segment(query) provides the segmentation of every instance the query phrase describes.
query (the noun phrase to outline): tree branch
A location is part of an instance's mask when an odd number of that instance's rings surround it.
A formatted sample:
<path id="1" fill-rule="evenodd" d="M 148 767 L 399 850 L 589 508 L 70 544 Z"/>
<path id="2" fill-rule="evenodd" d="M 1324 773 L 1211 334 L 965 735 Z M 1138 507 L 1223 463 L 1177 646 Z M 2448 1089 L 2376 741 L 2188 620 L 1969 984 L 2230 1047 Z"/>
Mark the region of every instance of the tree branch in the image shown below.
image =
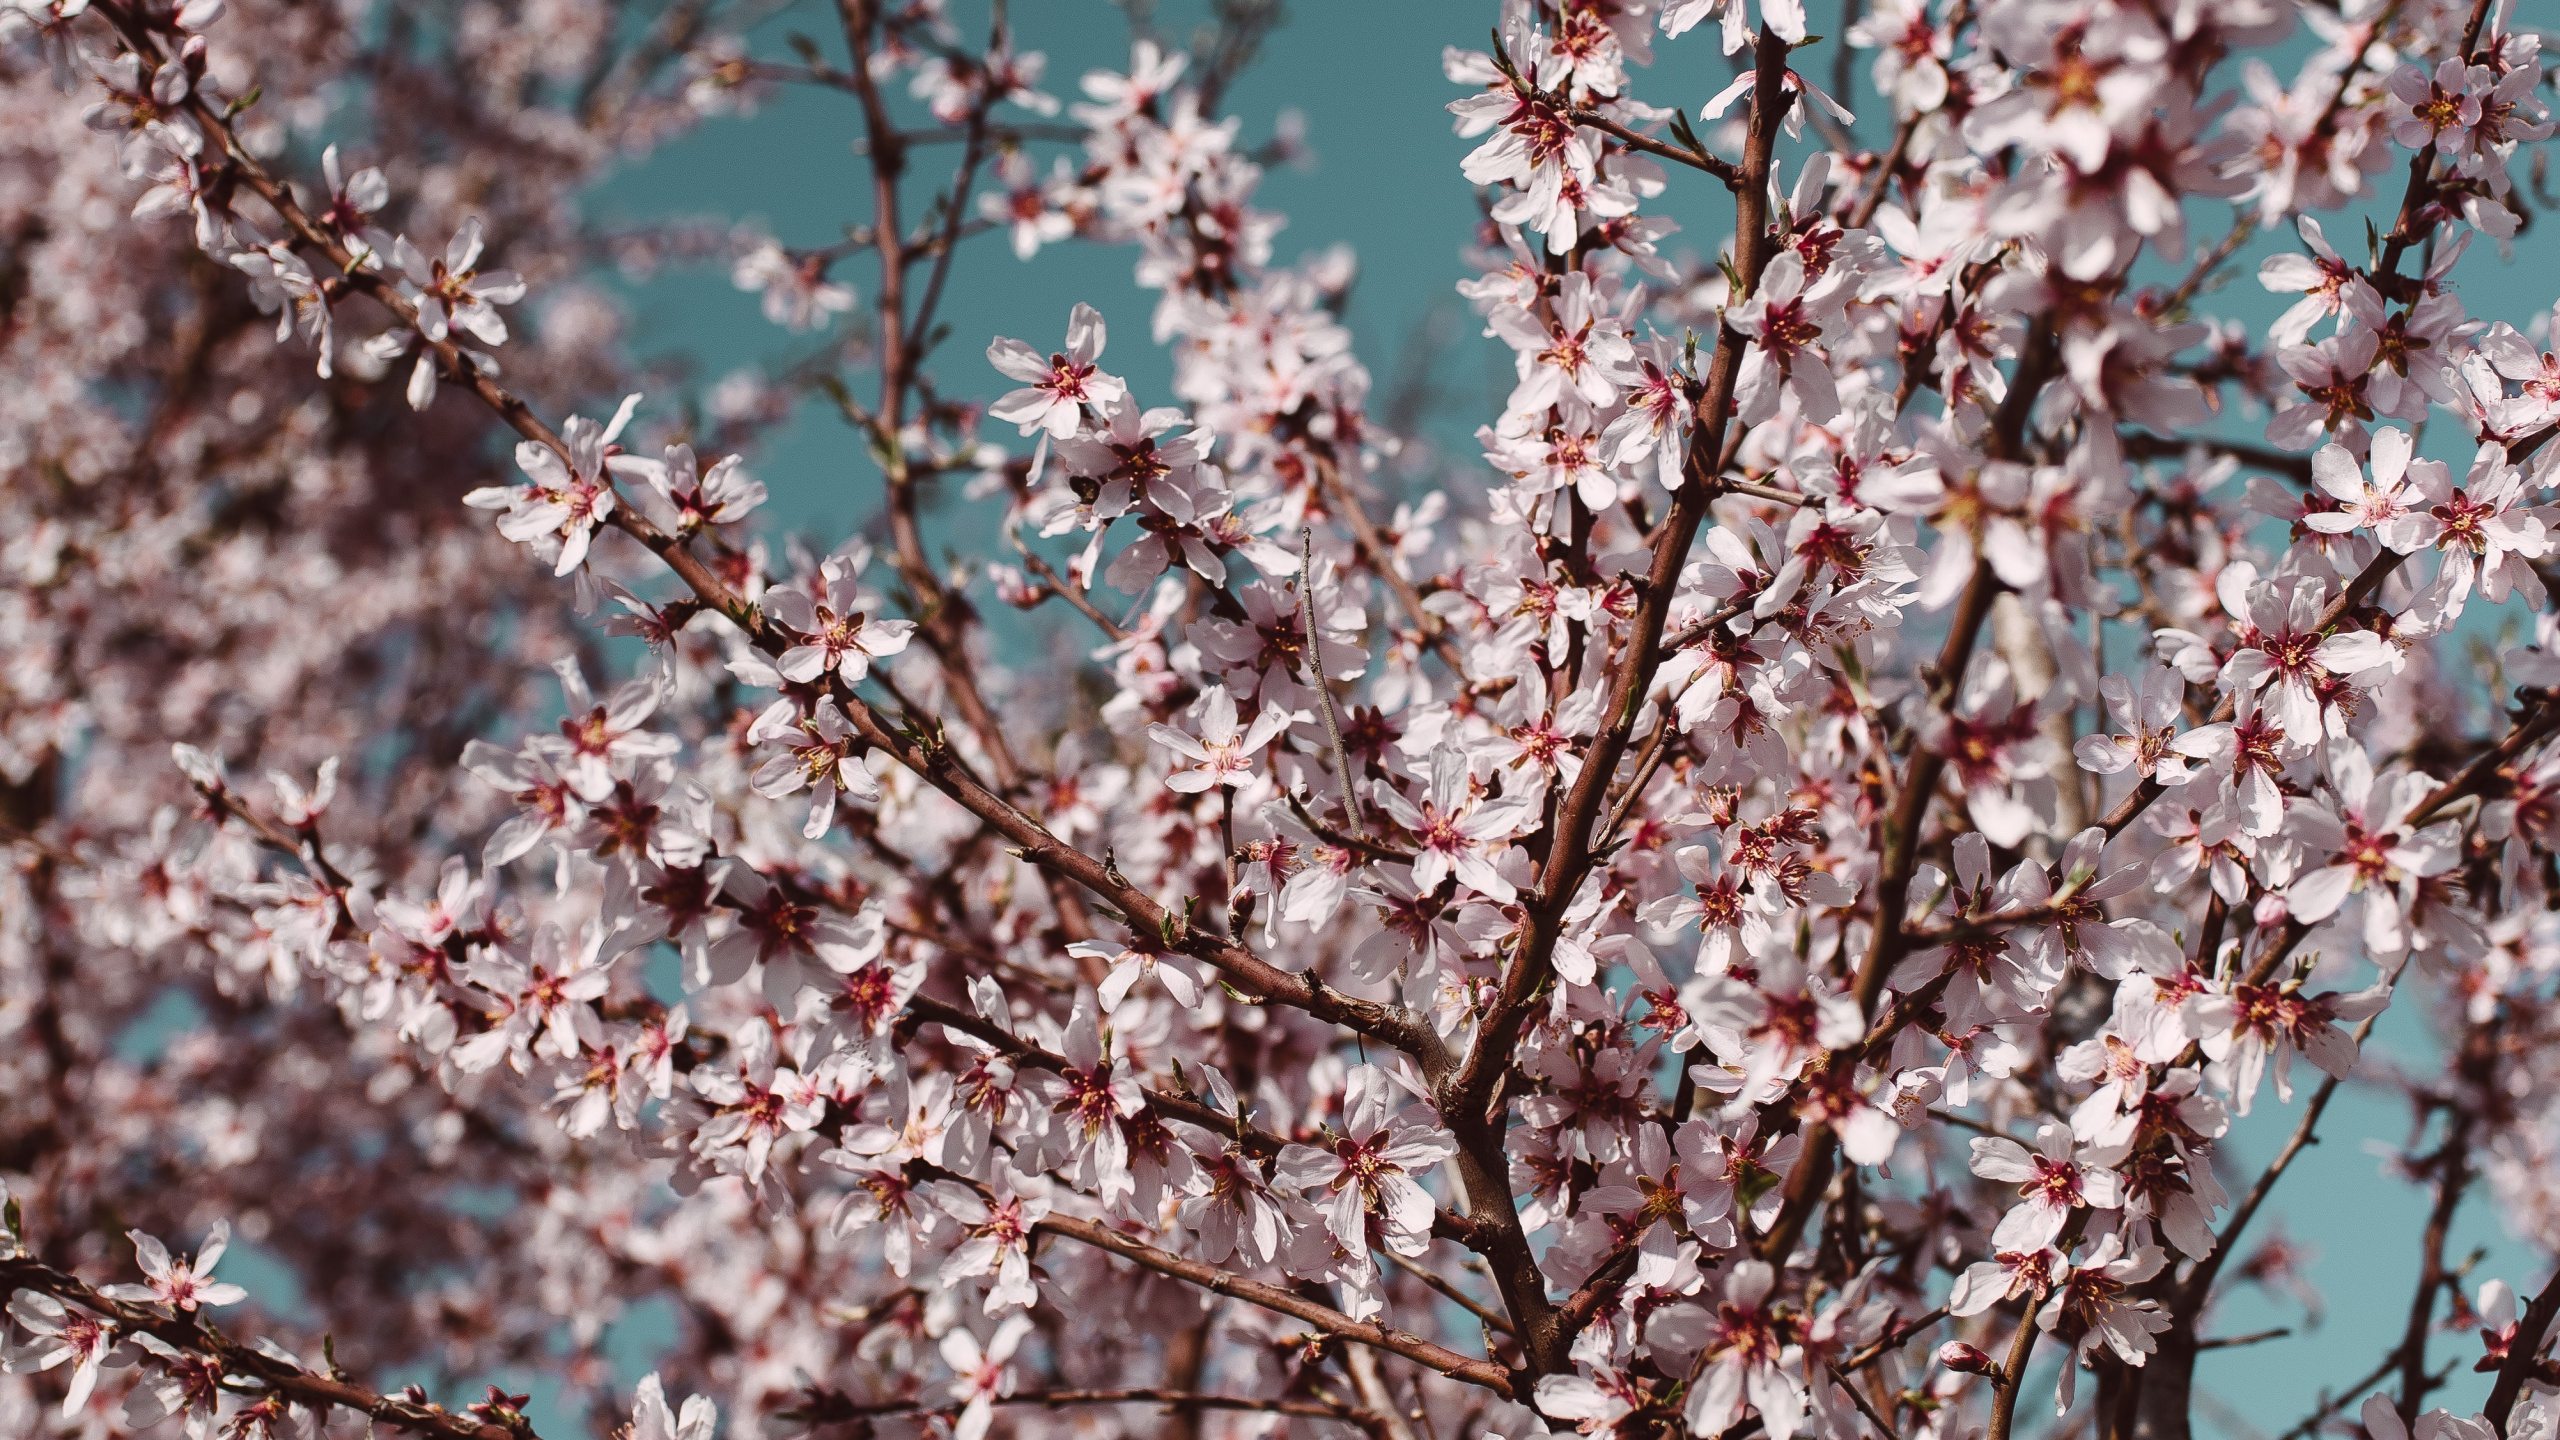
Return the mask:
<path id="1" fill-rule="evenodd" d="M 1557 811 L 1549 851 L 1515 956 L 1505 970 L 1496 998 L 1480 1023 L 1461 1073 L 1442 1081 L 1440 1110 L 1461 1143 L 1469 1197 L 1490 1213 L 1477 1216 L 1497 1245 L 1497 1273 L 1535 1375 L 1561 1373 L 1571 1366 L 1537 1267 L 1518 1228 L 1498 1126 L 1487 1122 L 1486 1109 L 1500 1077 L 1508 1069 L 1532 1004 L 1552 979 L 1552 961 L 1564 914 L 1591 863 L 1592 826 L 1626 749 L 1661 655 L 1661 641 L 1690 547 L 1715 493 L 1713 464 L 1723 445 L 1746 340 L 1738 331 L 1721 327 L 1704 399 L 1672 507 L 1655 534 L 1647 580 L 1629 637 L 1613 670 L 1603 724 L 1568 795 Z M 1768 176 L 1781 121 L 1791 101 L 1784 88 L 1788 44 L 1764 25 L 1755 48 L 1755 83 L 1743 183 L 1736 191 L 1735 257 L 1745 288 L 1757 285 L 1768 258 Z"/>
<path id="2" fill-rule="evenodd" d="M 1052 1215 L 1038 1222 L 1036 1229 L 1098 1248 L 1150 1270 L 1302 1320 L 1325 1335 L 1389 1352 L 1456 1380 L 1483 1387 L 1506 1398 L 1517 1399 L 1513 1372 L 1492 1360 L 1472 1359 L 1422 1338 L 1368 1321 L 1360 1321 L 1303 1297 L 1292 1290 L 1232 1274 L 1213 1265 L 1173 1255 L 1096 1222 Z"/>
<path id="3" fill-rule="evenodd" d="M 2560 1318 L 2560 1273 L 2556 1273 L 2532 1300 L 2511 1340 L 2483 1413 L 2501 1436 L 2507 1435 L 2510 1417 L 2527 1379 L 2533 1375 L 2537 1358 L 2556 1316 Z"/>
<path id="4" fill-rule="evenodd" d="M 109 1318 L 123 1331 L 150 1334 L 180 1351 L 217 1362 L 227 1379 L 238 1377 L 255 1383 L 250 1393 L 269 1393 L 325 1415 L 332 1407 L 357 1411 L 375 1423 L 440 1440 L 538 1440 L 528 1427 L 512 1428 L 446 1410 L 430 1403 L 382 1395 L 341 1377 L 313 1372 L 231 1339 L 191 1315 L 174 1319 L 154 1307 L 109 1300 L 75 1276 L 29 1258 L 0 1259 L 0 1296 L 31 1290 Z"/>

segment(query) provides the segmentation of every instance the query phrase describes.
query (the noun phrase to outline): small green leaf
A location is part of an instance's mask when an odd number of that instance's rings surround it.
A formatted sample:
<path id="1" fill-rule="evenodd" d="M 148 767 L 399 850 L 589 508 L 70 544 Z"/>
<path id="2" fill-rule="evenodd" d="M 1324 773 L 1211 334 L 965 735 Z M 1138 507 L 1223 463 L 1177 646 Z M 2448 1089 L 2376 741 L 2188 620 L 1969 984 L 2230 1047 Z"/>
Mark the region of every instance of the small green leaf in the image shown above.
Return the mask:
<path id="1" fill-rule="evenodd" d="M 1738 1208 L 1746 1211 L 1761 1198 L 1780 1183 L 1780 1178 L 1775 1172 L 1754 1165 L 1742 1178 L 1736 1187 L 1736 1203 Z"/>

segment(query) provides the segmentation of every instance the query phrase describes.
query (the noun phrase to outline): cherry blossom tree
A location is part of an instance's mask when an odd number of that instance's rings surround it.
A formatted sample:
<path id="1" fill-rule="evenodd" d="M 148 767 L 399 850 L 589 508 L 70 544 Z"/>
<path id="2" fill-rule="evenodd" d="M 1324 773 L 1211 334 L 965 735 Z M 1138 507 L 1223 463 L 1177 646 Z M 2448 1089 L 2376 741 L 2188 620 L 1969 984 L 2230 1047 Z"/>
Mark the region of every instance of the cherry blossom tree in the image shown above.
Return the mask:
<path id="1" fill-rule="evenodd" d="M 1482 203 L 1443 234 L 1510 381 L 1451 459 L 1372 409 L 1340 251 L 1284 263 L 1257 182 L 1298 140 L 1225 108 L 1279 7 L 1224 0 L 1188 48 L 1135 19 L 1125 68 L 1054 76 L 1005 9 L 843 0 L 781 59 L 760 43 L 771 6 L 0 0 L 0 1187 L 0 1428 L 27 1435 L 534 1437 L 536 1408 L 614 1435 L 1705 1436 L 2187 1438 L 2234 1289 L 2303 1290 L 2267 1203 L 2352 1078 L 2411 1107 L 2393 1170 L 2427 1199 L 2403 1337 L 2306 1385 L 2305 1435 L 2519 1440 L 2560 1434 L 2560 746 L 2560 360 L 2514 238 L 2540 212 L 2549 117 L 2535 6 L 2480 0 L 1850 0 L 1827 39 L 1800 0 L 1504 0 L 1449 28 L 1446 136 L 1364 134 L 1362 144 L 1442 147 Z M 625 156 L 793 87 L 831 96 L 871 185 L 838 244 L 796 250 L 732 217 L 599 235 L 564 201 Z M 635 359 L 594 273 L 603 258 L 716 265 L 815 358 L 708 388 Z M 763 529 L 758 444 L 804 393 L 827 400 L 873 497 L 814 539 Z M 944 303 L 1073 242 L 1125 251 L 1154 313 L 1019 313 L 1004 334 L 951 336 Z M 2485 1200 L 2543 1269 L 2475 1278 L 2450 1233 Z M 2394 1011 L 2433 1037 L 2431 1069 L 2380 1064 L 2361 1047 Z M 615 1379 L 652 1313 L 677 1333 L 636 1387 Z M 2233 278 L 2276 296 L 2258 333 L 2211 302 Z M 1150 342 L 1171 355 L 1163 393 L 1107 369 Z M 2233 1154 L 2243 1120 L 2285 1137 L 2259 1169 Z"/>

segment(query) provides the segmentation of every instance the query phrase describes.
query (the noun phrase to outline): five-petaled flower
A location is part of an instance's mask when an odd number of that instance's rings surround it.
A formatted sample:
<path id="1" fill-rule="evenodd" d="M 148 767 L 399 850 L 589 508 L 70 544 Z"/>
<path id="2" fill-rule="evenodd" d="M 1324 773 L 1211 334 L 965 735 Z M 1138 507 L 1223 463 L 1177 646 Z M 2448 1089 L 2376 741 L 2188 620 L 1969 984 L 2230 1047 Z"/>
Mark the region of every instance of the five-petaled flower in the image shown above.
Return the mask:
<path id="1" fill-rule="evenodd" d="M 1148 726 L 1148 735 L 1191 764 L 1166 776 L 1168 789 L 1194 794 L 1222 786 L 1236 787 L 1248 784 L 1255 767 L 1254 755 L 1297 718 L 1296 713 L 1272 705 L 1261 708 L 1248 728 L 1240 726 L 1235 700 L 1224 685 L 1211 685 L 1194 708 L 1200 731 L 1198 737 L 1161 722 Z"/>
<path id="2" fill-rule="evenodd" d="M 177 1312 L 192 1312 L 203 1306 L 224 1307 L 245 1301 L 248 1292 L 236 1284 L 211 1280 L 210 1274 L 228 1247 L 231 1229 L 227 1220 L 217 1220 L 192 1259 L 175 1260 L 161 1241 L 139 1230 L 128 1231 L 147 1284 L 121 1284 L 102 1287 L 99 1293 L 110 1299 L 167 1306 Z"/>
<path id="3" fill-rule="evenodd" d="M 1125 383 L 1100 371 L 1096 363 L 1106 344 L 1106 328 L 1102 316 L 1090 306 L 1079 302 L 1070 313 L 1066 351 L 1044 357 L 1020 341 L 999 337 L 988 346 L 988 359 L 999 372 L 1024 384 L 988 406 L 989 417 L 1018 425 L 1025 436 L 1043 430 L 1054 441 L 1072 437 L 1083 422 L 1084 407 L 1103 410 L 1128 398 Z"/>

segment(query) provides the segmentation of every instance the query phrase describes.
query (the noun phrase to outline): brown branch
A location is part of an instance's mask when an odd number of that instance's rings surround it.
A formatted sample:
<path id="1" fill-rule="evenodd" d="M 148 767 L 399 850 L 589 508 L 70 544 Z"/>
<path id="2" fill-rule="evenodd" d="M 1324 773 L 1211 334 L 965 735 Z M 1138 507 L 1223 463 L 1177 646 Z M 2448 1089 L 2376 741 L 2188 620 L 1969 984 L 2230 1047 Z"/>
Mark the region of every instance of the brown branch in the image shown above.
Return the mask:
<path id="1" fill-rule="evenodd" d="M 849 74 L 864 116 L 874 207 L 872 227 L 881 267 L 877 343 L 881 384 L 874 447 L 883 470 L 895 566 L 914 600 L 919 636 L 938 660 L 951 703 L 984 745 L 999 791 L 1015 793 L 1023 778 L 999 719 L 978 688 L 967 648 L 968 606 L 945 589 L 927 554 L 918 517 L 916 481 L 908 466 L 902 434 L 907 401 L 930 319 L 953 260 L 968 192 L 985 149 L 985 116 L 998 97 L 989 92 L 976 98 L 966 152 L 954 182 L 948 226 L 912 327 L 905 314 L 906 246 L 899 219 L 899 187 L 907 150 L 889 117 L 870 68 L 878 0 L 837 0 L 837 11 L 849 53 Z M 991 48 L 1001 40 L 1004 15 L 998 6 Z"/>
<path id="2" fill-rule="evenodd" d="M 2560 1315 L 2560 1274 L 2556 1274 L 2533 1299 L 2509 1344 L 2483 1413 L 2503 1437 L 2507 1432 L 2510 1416 L 2526 1380 L 2534 1374 L 2537 1357 L 2556 1317 Z"/>
<path id="3" fill-rule="evenodd" d="M 1416 858 L 1413 853 L 1360 836 L 1337 831 L 1326 825 L 1308 809 L 1300 798 L 1293 794 L 1285 794 L 1284 798 L 1292 811 L 1311 833 L 1328 844 L 1386 862 L 1408 864 Z"/>
<path id="4" fill-rule="evenodd" d="M 1880 164 L 1874 188 L 1861 200 L 1846 228 L 1861 229 L 1868 227 L 1888 196 L 1894 179 L 1905 160 L 1921 124 L 1931 112 L 1916 112 L 1899 120 L 1890 148 Z M 1957 39 L 1970 19 L 1971 0 L 1958 0 L 1947 16 L 1948 33 L 1951 43 Z M 1841 54 L 1849 53 L 1844 39 Z"/>
<path id="5" fill-rule="evenodd" d="M 1943 1305 L 1889 1332 L 1843 1365 L 1842 1370 L 1848 1373 L 1857 1372 L 1892 1350 L 1898 1349 L 1915 1335 L 1947 1318 L 1950 1311 Z"/>
<path id="6" fill-rule="evenodd" d="M 1611 678 L 1602 731 L 1593 740 L 1576 781 L 1556 812 L 1548 855 L 1516 949 L 1457 1076 L 1426 1072 L 1440 1088 L 1440 1110 L 1461 1143 L 1461 1175 L 1495 1246 L 1496 1279 L 1516 1320 L 1533 1375 L 1562 1373 L 1571 1366 L 1535 1260 L 1522 1235 L 1509 1188 L 1500 1125 L 1486 1114 L 1501 1078 L 1509 1069 L 1529 1012 L 1552 979 L 1552 960 L 1565 912 L 1592 862 L 1593 829 L 1661 657 L 1661 641 L 1691 545 L 1716 492 L 1713 464 L 1723 446 L 1746 339 L 1731 328 L 1720 328 L 1706 392 L 1678 488 L 1654 539 L 1646 585 Z M 1788 44 L 1764 25 L 1754 50 L 1755 82 L 1743 175 L 1736 193 L 1735 260 L 1745 291 L 1758 284 L 1771 250 L 1767 230 L 1770 168 L 1781 121 L 1792 101 L 1785 90 Z"/>
<path id="7" fill-rule="evenodd" d="M 2498 743 L 2434 792 L 2403 822 L 2415 830 L 2461 799 L 2484 790 L 2525 750 L 2560 730 L 2560 704 L 2550 692 L 2543 692 L 2525 716 Z"/>
<path id="8" fill-rule="evenodd" d="M 1445 1277 L 1391 1250 L 1381 1251 L 1390 1262 L 1443 1297 L 1457 1304 L 1488 1327 L 1504 1335 L 1516 1335 L 1516 1330 L 1510 1320 L 1466 1293 Z"/>
<path id="9" fill-rule="evenodd" d="M 2459 1114 L 2451 1121 L 2445 1142 L 2432 1161 L 2437 1174 L 2436 1195 L 2422 1239 L 2421 1273 L 2411 1302 L 2401 1357 L 2402 1381 L 2398 1407 L 2404 1424 L 2413 1426 L 2425 1397 L 2434 1386 L 2425 1370 L 2427 1342 L 2432 1329 L 2436 1299 L 2449 1280 L 2443 1254 L 2451 1225 L 2472 1176 L 2468 1152 L 2473 1123 L 2470 1114 Z"/>
<path id="10" fill-rule="evenodd" d="M 1388 586 L 1426 647 L 1441 658 L 1456 682 L 1465 683 L 1465 671 L 1460 654 L 1448 637 L 1445 622 L 1426 608 L 1418 588 L 1392 564 L 1392 548 L 1351 491 L 1332 455 L 1315 450 L 1309 455 L 1328 514 L 1342 520 L 1351 532 L 1355 548 L 1369 570 Z"/>
<path id="11" fill-rule="evenodd" d="M 1630 149 L 1676 162 L 1715 176 L 1730 189 L 1739 189 L 1746 181 L 1744 168 L 1707 152 L 1669 144 L 1643 136 L 1587 107 L 1563 107 L 1567 118 L 1577 124 L 1601 131 Z"/>
<path id="12" fill-rule="evenodd" d="M 1128 640 L 1130 632 L 1087 599 L 1058 574 L 1050 564 L 1016 537 L 1013 542 L 1027 569 L 1042 581 L 1049 592 L 1064 600 L 1098 626 L 1115 642 Z"/>
<path id="13" fill-rule="evenodd" d="M 227 1378 L 245 1378 L 261 1390 L 325 1415 L 332 1407 L 354 1410 L 378 1424 L 441 1440 L 536 1440 L 529 1427 L 511 1428 L 422 1402 L 382 1395 L 335 1375 L 322 1375 L 233 1340 L 190 1315 L 174 1319 L 156 1307 L 109 1300 L 75 1276 L 30 1258 L 0 1259 L 0 1296 L 31 1290 L 109 1318 L 123 1331 L 149 1333 L 177 1350 L 217 1362 Z"/>
<path id="14" fill-rule="evenodd" d="M 1750 599 L 1731 603 L 1667 636 L 1662 643 L 1662 649 L 1667 653 L 1686 647 L 1708 636 L 1716 628 L 1745 613 L 1753 608 Z"/>
<path id="15" fill-rule="evenodd" d="M 2255 1182 L 2217 1238 L 2213 1252 L 2200 1261 L 2174 1297 L 2172 1316 L 2180 1325 L 2191 1328 L 2202 1313 L 2219 1270 L 2232 1253 L 2240 1237 L 2279 1180 L 2302 1151 L 2317 1142 L 2316 1128 L 2341 1081 L 2330 1075 L 2315 1092 L 2288 1141 Z M 2377 1017 L 2367 1017 L 2353 1034 L 2359 1049 L 2373 1028 Z"/>
<path id="16" fill-rule="evenodd" d="M 2341 1390 L 2332 1399 L 2326 1391 L 2321 1392 L 2324 1397 L 2311 1413 L 2282 1435 L 2278 1440 L 2302 1440 L 2316 1433 L 2327 1419 L 2363 1394 L 2385 1377 L 2400 1364 L 2400 1351 L 2396 1346 L 2373 1370 Z M 2440 1382 L 2451 1370 L 2449 1365 L 2447 1370 L 2438 1372 L 2437 1378 Z"/>
<path id="17" fill-rule="evenodd" d="M 1798 508 L 1816 503 L 1817 497 L 1741 479 L 1720 477 L 1715 483 L 1715 489 L 1722 493 L 1747 497 Z"/>
<path id="18" fill-rule="evenodd" d="M 1847 1393 L 1860 1413 L 1871 1423 L 1885 1440 L 1898 1440 L 1897 1433 L 1887 1419 L 1875 1409 L 1872 1402 L 1859 1386 L 1850 1379 L 1840 1366 L 1834 1364 L 1827 1366 L 1831 1380 Z"/>
<path id="19" fill-rule="evenodd" d="M 1872 942 L 1859 970 L 1855 993 L 1862 1015 L 1872 1015 L 1886 979 L 1912 943 L 1907 921 L 1910 885 L 1916 873 L 1921 833 L 1947 756 L 1925 747 L 1912 757 L 1888 826 L 1889 851 L 1876 890 L 1878 911 Z M 1832 1177 L 1836 1137 L 1827 1122 L 1817 1121 L 1805 1127 L 1799 1161 L 1789 1176 L 1779 1215 L 1757 1244 L 1757 1253 L 1772 1264 L 1782 1264 L 1793 1251 Z M 1979 560 L 1963 595 L 1938 663 L 1933 705 L 1944 707 L 1955 693 L 2000 583 L 1986 560 Z"/>
<path id="20" fill-rule="evenodd" d="M 1600 827 L 1596 850 L 1604 853 L 1614 848 L 1618 831 L 1656 773 L 1666 754 L 1676 712 L 1675 706 L 1666 702 L 1662 707 L 1654 732 L 1639 755 L 1635 772 L 1620 793 Z"/>
<path id="21" fill-rule="evenodd" d="M 2306 486 L 2313 482 L 2309 457 L 2275 451 L 2260 446 L 2208 437 L 2161 437 L 2143 431 L 2121 431 L 2118 441 L 2128 460 L 2176 459 L 2197 448 L 2236 459 L 2244 466 L 2280 475 Z"/>
<path id="22" fill-rule="evenodd" d="M 981 1040 L 1018 1065 L 1058 1074 L 1070 1073 L 1074 1068 L 1066 1058 L 1024 1040 L 976 1014 L 920 994 L 909 999 L 906 1009 L 917 1020 L 939 1024 Z M 1146 1107 L 1165 1119 L 1178 1120 L 1235 1143 L 1260 1160 L 1275 1157 L 1291 1142 L 1246 1123 L 1240 1116 L 1223 1112 L 1188 1095 L 1148 1088 L 1142 1091 Z M 1443 1209 L 1435 1209 L 1433 1234 L 1474 1249 L 1477 1238 L 1472 1223 Z"/>
<path id="23" fill-rule="evenodd" d="M 1874 186 L 1853 211 L 1846 228 L 1866 229 L 1889 195 L 1894 178 L 1904 162 L 1926 112 L 1916 112 L 1899 121 L 1892 143 L 1880 163 Z"/>
<path id="24" fill-rule="evenodd" d="M 1069 1073 L 1075 1069 L 1067 1059 L 1020 1038 L 976 1014 L 920 994 L 910 998 L 905 1010 L 918 1020 L 939 1024 L 981 1040 L 1018 1065 L 1055 1074 Z M 1276 1156 L 1288 1142 L 1185 1095 L 1149 1089 L 1143 1092 L 1147 1107 L 1167 1119 L 1179 1120 L 1233 1141 L 1256 1157 Z"/>
<path id="25" fill-rule="evenodd" d="M 2202 1351 L 2240 1347 L 2286 1337 L 2293 1333 L 2290 1327 L 2278 1327 L 2270 1329 L 2232 1337 L 2218 1337 L 2198 1342 L 2196 1349 Z"/>
<path id="26" fill-rule="evenodd" d="M 1615 1302 L 1626 1283 L 1633 1275 L 1640 1258 L 1640 1244 L 1631 1237 L 1618 1242 L 1584 1283 L 1557 1311 L 1559 1331 L 1568 1343 L 1593 1321 L 1604 1309 Z"/>
<path id="27" fill-rule="evenodd" d="M 2213 272 L 2229 259 L 2232 254 L 2257 231 L 2255 219 L 2243 211 L 2235 220 L 2233 227 L 2220 242 L 2197 261 L 2185 278 L 2162 302 L 2159 313 L 2173 317 L 2191 302 Z"/>
<path id="28" fill-rule="evenodd" d="M 1360 1321 L 1285 1288 L 1238 1276 L 1207 1263 L 1179 1257 L 1093 1221 L 1053 1215 L 1038 1221 L 1036 1229 L 1098 1248 L 1150 1270 L 1302 1320 L 1326 1335 L 1391 1353 L 1456 1380 L 1486 1388 L 1506 1398 L 1518 1399 L 1513 1372 L 1491 1359 L 1472 1359 L 1422 1338 L 1371 1321 Z"/>
<path id="29" fill-rule="evenodd" d="M 2035 1318 L 2041 1299 L 2031 1295 L 2002 1369 L 1996 1378 L 1993 1410 L 1985 1440 L 2009 1440 L 2025 1371 L 2040 1330 Z"/>
<path id="30" fill-rule="evenodd" d="M 991 1405 L 1057 1407 L 1084 1405 L 1157 1404 L 1173 1409 L 1205 1409 L 1274 1414 L 1300 1418 L 1340 1420 L 1376 1432 L 1379 1418 L 1367 1411 L 1317 1400 L 1262 1399 L 1156 1387 L 1108 1389 L 1060 1389 L 1023 1392 L 990 1398 Z M 922 1401 L 852 1402 L 828 1395 L 801 1411 L 799 1418 L 811 1424 L 834 1424 L 863 1419 L 903 1416 L 952 1418 L 966 1408 L 959 1403 Z"/>

